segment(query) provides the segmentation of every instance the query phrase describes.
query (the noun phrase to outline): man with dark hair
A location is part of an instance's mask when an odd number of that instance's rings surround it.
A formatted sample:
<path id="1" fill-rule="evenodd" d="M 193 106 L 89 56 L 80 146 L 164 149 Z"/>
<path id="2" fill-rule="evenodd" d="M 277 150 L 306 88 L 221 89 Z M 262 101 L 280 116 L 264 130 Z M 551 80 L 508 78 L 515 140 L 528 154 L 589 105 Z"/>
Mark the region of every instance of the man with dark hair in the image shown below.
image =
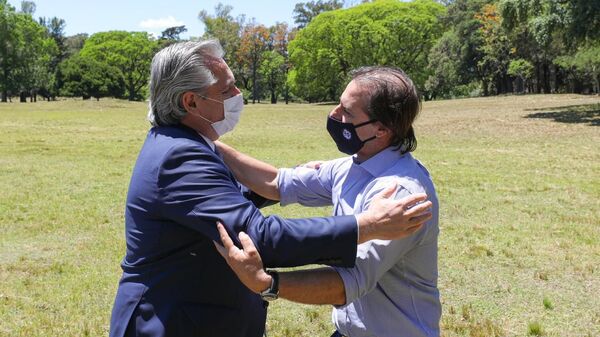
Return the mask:
<path id="1" fill-rule="evenodd" d="M 392 183 L 398 183 L 395 198 L 425 192 L 433 203 L 433 217 L 417 233 L 399 240 L 375 240 L 359 245 L 354 268 L 332 267 L 288 272 L 264 271 L 259 255 L 249 237 L 240 232 L 241 250 L 233 245 L 227 233 L 219 227 L 223 247 L 216 246 L 245 285 L 255 292 L 264 292 L 290 300 L 308 304 L 334 304 L 333 320 L 337 330 L 333 336 L 365 337 L 369 336 L 388 337 L 439 336 L 439 322 L 441 311 L 437 281 L 438 202 L 433 184 L 428 172 L 411 154 L 417 143 L 412 124 L 420 110 L 420 101 L 412 81 L 399 69 L 387 67 L 365 67 L 357 70 L 340 98 L 340 104 L 331 111 L 327 120 L 327 129 L 340 151 L 353 156 L 322 163 L 316 167 L 300 167 L 278 170 L 269 165 L 242 154 L 223 144 L 218 144 L 228 165 L 246 186 L 269 199 L 278 200 L 284 205 L 296 202 L 308 206 L 333 205 L 334 215 L 356 214 L 368 209 L 374 196 Z M 387 194 L 394 192 L 386 189 Z"/>

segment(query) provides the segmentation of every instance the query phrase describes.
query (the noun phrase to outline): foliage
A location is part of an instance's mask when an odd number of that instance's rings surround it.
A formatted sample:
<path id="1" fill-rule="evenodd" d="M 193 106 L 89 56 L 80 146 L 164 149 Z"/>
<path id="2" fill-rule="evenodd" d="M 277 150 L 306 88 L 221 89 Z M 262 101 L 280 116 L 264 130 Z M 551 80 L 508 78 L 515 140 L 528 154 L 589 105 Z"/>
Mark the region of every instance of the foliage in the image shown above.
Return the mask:
<path id="1" fill-rule="evenodd" d="M 205 10 L 201 11 L 198 16 L 199 20 L 204 24 L 205 28 L 204 39 L 218 39 L 225 52 L 225 58 L 236 79 L 238 86 L 247 90 L 250 86 L 249 81 L 249 77 L 246 72 L 247 68 L 245 64 L 246 60 L 241 55 L 239 51 L 241 43 L 241 30 L 245 23 L 245 17 L 241 16 L 234 18 L 231 14 L 233 7 L 219 3 L 215 8 L 215 14 L 211 15 Z"/>
<path id="2" fill-rule="evenodd" d="M 281 54 L 274 50 L 266 50 L 261 57 L 262 60 L 259 69 L 259 73 L 262 78 L 265 85 L 270 94 L 272 104 L 277 103 L 277 97 L 281 92 L 285 82 L 284 73 L 285 75 L 284 69 L 286 65 L 284 57 Z"/>
<path id="3" fill-rule="evenodd" d="M 199 11 L 198 18 L 206 27 L 202 39 L 217 38 L 225 50 L 225 58 L 236 79 L 236 85 L 254 102 L 270 97 L 271 103 L 283 98 L 287 104 L 293 97 L 312 102 L 337 100 L 352 69 L 366 65 L 388 65 L 400 67 L 412 78 L 425 99 L 431 99 L 524 92 L 547 93 L 560 92 L 599 93 L 597 47 L 600 40 L 600 1 L 574 0 L 417 0 L 410 2 L 391 0 L 364 1 L 312 0 L 297 4 L 294 10 L 295 28 L 282 21 L 268 27 L 241 15 L 233 17 L 233 7 L 219 3 L 211 15 L 205 10 Z M 74 93 L 74 77 L 68 80 L 71 84 L 67 89 L 59 66 L 70 57 L 80 53 L 79 58 L 63 68 L 70 69 L 75 64 L 103 64 L 99 69 L 100 73 L 109 71 L 120 78 L 110 85 L 110 94 L 136 101 L 145 98 L 150 64 L 154 51 L 180 40 L 186 26 L 168 27 L 157 40 L 145 33 L 113 31 L 98 33 L 91 37 L 84 34 L 65 37 L 66 21 L 57 17 L 33 19 L 36 7 L 34 1 L 22 1 L 20 11 L 9 5 L 7 0 L 0 0 L 0 90 L 3 102 L 18 93 L 22 100 L 31 95 L 34 101 L 37 93 L 51 100 L 59 93 Z"/>
<path id="4" fill-rule="evenodd" d="M 263 25 L 257 24 L 252 21 L 243 28 L 241 37 L 240 46 L 238 52 L 238 58 L 245 60 L 244 64 L 244 73 L 249 75 L 245 77 L 250 79 L 246 81 L 246 89 L 252 90 L 251 91 L 252 102 L 260 101 L 261 94 L 260 89 L 258 86 L 260 73 L 259 70 L 262 60 L 263 53 L 267 50 L 270 36 L 269 30 Z"/>
<path id="5" fill-rule="evenodd" d="M 164 30 L 159 38 L 161 40 L 166 40 L 177 41 L 181 40 L 180 35 L 181 34 L 186 32 L 188 30 L 187 29 L 184 24 L 183 26 L 180 26 L 170 27 Z"/>
<path id="6" fill-rule="evenodd" d="M 148 33 L 141 32 L 109 31 L 94 34 L 87 39 L 81 52 L 81 57 L 92 59 L 118 69 L 122 77 L 122 81 L 129 100 L 140 100 L 144 98 L 144 93 L 142 89 L 146 86 L 149 78 L 151 58 L 158 49 L 158 43 L 150 37 Z"/>
<path id="7" fill-rule="evenodd" d="M 66 57 L 68 57 L 77 53 L 82 49 L 85 43 L 85 41 L 89 38 L 88 34 L 75 34 L 77 35 L 70 36 L 65 38 L 66 53 Z"/>
<path id="8" fill-rule="evenodd" d="M 456 84 L 460 82 L 460 76 L 459 72 L 461 53 L 461 44 L 456 34 L 449 31 L 444 34 L 436 43 L 432 48 L 429 55 L 429 60 L 428 67 L 432 72 L 425 84 L 425 88 L 429 95 L 428 99 L 443 98 L 448 98 L 459 96 L 455 91 Z"/>
<path id="9" fill-rule="evenodd" d="M 523 83 L 523 87 L 522 92 L 526 92 L 527 82 L 531 79 L 534 74 L 534 66 L 528 61 L 524 59 L 517 59 L 511 61 L 507 70 L 507 74 L 517 78 Z"/>
<path id="10" fill-rule="evenodd" d="M 436 18 L 444 12 L 444 7 L 433 1 L 421 0 L 410 3 L 384 0 L 371 3 L 365 3 L 352 8 L 321 13 L 305 28 L 299 31 L 296 37 L 289 45 L 290 59 L 293 66 L 289 81 L 295 94 L 310 101 L 329 100 L 337 100 L 350 71 L 357 67 L 375 64 L 401 67 L 413 80 L 419 89 L 423 90 L 425 81 L 430 73 L 427 68 L 429 51 L 434 43 L 441 35 L 441 25 Z"/>
<path id="11" fill-rule="evenodd" d="M 4 0 L 0 4 L 0 90 L 2 94 L 2 101 L 6 102 L 8 92 L 20 92 L 22 98 L 46 85 L 52 85 L 53 79 L 50 73 L 49 68 L 52 59 L 57 53 L 57 46 L 53 39 L 47 36 L 45 28 L 35 21 L 29 13 L 19 13 Z M 28 4 L 24 4 L 24 9 L 35 10 Z"/>
<path id="12" fill-rule="evenodd" d="M 323 12 L 330 11 L 343 8 L 344 1 L 336 0 L 318 0 L 316 1 L 309 1 L 305 3 L 297 3 L 294 8 L 293 12 L 294 16 L 294 21 L 296 24 L 298 29 L 304 28 L 312 19 L 318 15 Z"/>
<path id="13" fill-rule="evenodd" d="M 577 74 L 576 78 L 582 79 L 592 84 L 593 92 L 600 94 L 600 43 L 596 43 L 594 44 L 584 45 L 579 48 L 575 54 L 558 57 L 554 62 L 568 72 Z"/>
<path id="14" fill-rule="evenodd" d="M 123 84 L 119 82 L 122 80 L 121 74 L 117 68 L 90 57 L 83 57 L 78 54 L 71 57 L 61 64 L 59 72 L 64 83 L 61 91 L 61 95 L 68 96 L 79 96 L 84 98 L 95 97 L 98 101 L 101 97 L 114 96 L 119 96 L 122 92 Z"/>

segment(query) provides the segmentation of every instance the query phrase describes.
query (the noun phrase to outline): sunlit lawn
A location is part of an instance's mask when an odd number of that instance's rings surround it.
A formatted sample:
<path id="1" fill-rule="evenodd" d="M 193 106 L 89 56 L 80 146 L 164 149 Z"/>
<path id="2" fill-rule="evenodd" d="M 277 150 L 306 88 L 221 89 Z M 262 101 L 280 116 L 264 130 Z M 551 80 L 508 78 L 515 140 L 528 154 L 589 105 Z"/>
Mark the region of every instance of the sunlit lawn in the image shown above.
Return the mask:
<path id="1" fill-rule="evenodd" d="M 440 283 L 443 306 L 442 330 L 444 336 L 600 336 L 600 121 L 600 98 L 591 96 L 561 95 L 534 95 L 432 102 L 426 103 L 416 127 L 419 145 L 415 155 L 428 167 L 436 183 L 441 204 Z M 110 312 L 120 273 L 119 263 L 124 254 L 123 205 L 131 170 L 148 127 L 145 118 L 147 104 L 113 100 L 91 101 L 71 101 L 0 104 L 0 336 L 107 336 Z M 223 139 L 238 148 L 278 166 L 291 166 L 313 159 L 328 159 L 340 156 L 325 130 L 325 118 L 332 105 L 258 105 L 247 106 L 238 129 Z M 332 331 L 329 306 L 303 306 L 280 300 L 269 307 L 268 336 L 328 336 Z M 274 206 L 264 211 L 290 217 L 327 215 L 331 210 Z"/>

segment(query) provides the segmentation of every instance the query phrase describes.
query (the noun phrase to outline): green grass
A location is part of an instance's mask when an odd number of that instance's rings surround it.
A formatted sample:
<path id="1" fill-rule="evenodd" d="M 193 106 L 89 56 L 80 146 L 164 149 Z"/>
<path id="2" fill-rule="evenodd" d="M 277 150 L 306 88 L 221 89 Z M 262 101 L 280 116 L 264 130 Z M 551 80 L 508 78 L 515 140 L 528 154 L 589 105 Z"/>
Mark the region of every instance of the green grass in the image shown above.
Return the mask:
<path id="1" fill-rule="evenodd" d="M 600 98 L 571 95 L 533 95 L 427 102 L 416 125 L 419 146 L 415 154 L 429 169 L 436 184 L 441 204 L 441 230 L 439 246 L 439 284 L 443 302 L 442 336 L 600 336 L 600 172 Z M 123 210 L 130 172 L 149 125 L 144 120 L 147 103 L 106 100 L 0 104 L 0 336 L 106 336 L 111 307 L 120 274 L 119 263 L 124 253 Z M 246 152 L 278 166 L 291 166 L 314 159 L 328 159 L 340 156 L 325 130 L 325 118 L 332 105 L 277 105 L 261 104 L 247 106 L 238 129 L 223 140 Z M 279 300 L 269 307 L 269 336 L 329 336 L 332 330 L 329 306 L 306 306 Z M 328 215 L 329 208 L 271 207 L 264 212 L 292 217 Z"/>

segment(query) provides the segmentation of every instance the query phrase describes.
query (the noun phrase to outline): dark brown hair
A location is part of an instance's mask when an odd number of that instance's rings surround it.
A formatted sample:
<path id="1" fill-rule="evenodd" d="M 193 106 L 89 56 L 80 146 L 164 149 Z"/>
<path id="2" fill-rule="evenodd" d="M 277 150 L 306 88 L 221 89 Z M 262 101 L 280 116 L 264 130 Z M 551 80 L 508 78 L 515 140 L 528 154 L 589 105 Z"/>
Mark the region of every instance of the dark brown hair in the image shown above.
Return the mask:
<path id="1" fill-rule="evenodd" d="M 413 123 L 420 111 L 421 107 L 421 103 L 416 89 L 412 81 L 401 69 L 393 67 L 375 66 L 361 67 L 351 72 L 352 79 L 368 87 L 370 93 L 369 102 L 367 108 L 367 113 L 371 119 L 375 119 L 390 129 L 393 133 L 391 141 L 391 145 L 396 147 L 402 153 L 411 152 L 415 150 L 417 146 L 417 142 L 413 127 Z"/>

